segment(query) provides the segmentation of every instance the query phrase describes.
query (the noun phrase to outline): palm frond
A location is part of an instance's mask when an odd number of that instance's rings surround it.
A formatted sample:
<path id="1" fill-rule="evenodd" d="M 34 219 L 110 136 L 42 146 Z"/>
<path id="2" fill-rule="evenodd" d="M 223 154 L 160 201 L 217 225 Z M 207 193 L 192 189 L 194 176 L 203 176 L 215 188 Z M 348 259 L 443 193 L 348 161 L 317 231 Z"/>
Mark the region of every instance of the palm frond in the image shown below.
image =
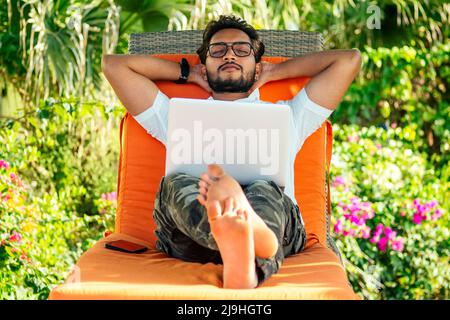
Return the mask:
<path id="1" fill-rule="evenodd" d="M 117 45 L 120 12 L 113 0 L 94 0 L 89 3 L 84 4 L 74 0 L 63 0 L 57 1 L 43 0 L 39 1 L 31 0 L 24 0 L 18 1 L 8 0 L 8 18 L 12 24 L 19 25 L 17 37 L 19 39 L 17 60 L 26 70 L 24 75 L 8 73 L 8 79 L 14 78 L 16 83 L 21 83 L 24 88 L 24 101 L 28 108 L 38 105 L 39 101 L 53 95 L 61 95 L 67 97 L 75 94 L 81 98 L 94 95 L 90 85 L 100 87 L 101 78 L 97 76 L 100 72 L 100 60 L 103 53 L 112 53 Z M 91 47 L 96 49 L 88 51 L 93 54 L 89 55 L 87 50 Z"/>

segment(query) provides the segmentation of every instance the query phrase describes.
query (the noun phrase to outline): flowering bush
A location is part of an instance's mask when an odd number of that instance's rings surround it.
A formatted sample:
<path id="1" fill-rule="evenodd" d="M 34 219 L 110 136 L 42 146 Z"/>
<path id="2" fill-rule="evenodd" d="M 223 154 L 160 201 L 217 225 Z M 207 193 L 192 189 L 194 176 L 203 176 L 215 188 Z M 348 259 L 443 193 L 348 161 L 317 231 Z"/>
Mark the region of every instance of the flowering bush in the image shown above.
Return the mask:
<path id="1" fill-rule="evenodd" d="M 0 266 L 0 299 L 46 299 L 52 287 L 64 281 L 72 266 L 83 252 L 93 245 L 103 234 L 107 230 L 113 230 L 113 225 L 115 210 L 115 203 L 111 197 L 107 200 L 97 199 L 103 214 L 81 217 L 64 211 L 54 197 L 48 194 L 41 197 L 30 196 L 31 188 L 23 182 L 12 166 L 6 160 L 0 159 Z"/>
<path id="2" fill-rule="evenodd" d="M 123 114 L 123 108 L 105 106 L 101 102 L 91 103 L 83 103 L 73 100 L 56 101 L 51 98 L 41 102 L 40 108 L 35 113 L 24 117 L 17 121 L 0 119 L 0 159 L 7 159 L 13 164 L 24 179 L 29 181 L 32 187 L 29 191 L 36 195 L 49 193 L 57 197 L 63 210 L 75 212 L 79 215 L 85 214 L 89 215 L 98 214 L 97 208 L 94 202 L 103 193 L 112 189 L 116 183 L 119 154 L 119 128 L 120 119 Z"/>
<path id="3" fill-rule="evenodd" d="M 448 168 L 438 169 L 427 166 L 427 156 L 411 150 L 412 146 L 410 142 L 402 138 L 406 129 L 398 128 L 386 130 L 374 127 L 359 129 L 355 126 L 345 126 L 334 125 L 334 151 L 332 161 L 332 225 L 337 244 L 343 254 L 350 280 L 355 290 L 365 298 L 376 299 L 420 299 L 449 298 L 450 271 L 448 258 L 450 253 L 449 239 L 448 198 Z"/>
<path id="4" fill-rule="evenodd" d="M 113 230 L 116 203 L 112 198 L 113 192 L 102 200 L 101 193 L 114 187 L 116 182 L 118 151 L 118 120 L 122 111 L 109 109 L 100 104 L 81 104 L 74 102 L 57 102 L 51 100 L 43 102 L 36 115 L 27 116 L 20 121 L 0 121 L 0 129 L 0 299 L 46 299 L 52 287 L 62 282 L 79 256 L 108 231 Z"/>

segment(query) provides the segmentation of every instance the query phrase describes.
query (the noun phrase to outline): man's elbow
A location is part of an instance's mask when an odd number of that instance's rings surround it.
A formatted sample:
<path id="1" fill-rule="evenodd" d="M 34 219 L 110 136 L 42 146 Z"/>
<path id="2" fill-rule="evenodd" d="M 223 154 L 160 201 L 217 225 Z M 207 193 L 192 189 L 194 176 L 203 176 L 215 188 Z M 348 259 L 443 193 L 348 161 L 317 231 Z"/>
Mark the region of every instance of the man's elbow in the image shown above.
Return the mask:
<path id="1" fill-rule="evenodd" d="M 362 56 L 361 52 L 357 49 L 352 49 L 349 51 L 349 55 L 348 62 L 349 66 L 353 71 L 355 76 L 358 74 L 361 68 L 362 64 Z"/>
<path id="2" fill-rule="evenodd" d="M 117 65 L 117 57 L 114 55 L 108 54 L 106 54 L 102 56 L 102 65 L 101 63 L 102 71 L 106 77 L 107 76 L 108 76 Z"/>

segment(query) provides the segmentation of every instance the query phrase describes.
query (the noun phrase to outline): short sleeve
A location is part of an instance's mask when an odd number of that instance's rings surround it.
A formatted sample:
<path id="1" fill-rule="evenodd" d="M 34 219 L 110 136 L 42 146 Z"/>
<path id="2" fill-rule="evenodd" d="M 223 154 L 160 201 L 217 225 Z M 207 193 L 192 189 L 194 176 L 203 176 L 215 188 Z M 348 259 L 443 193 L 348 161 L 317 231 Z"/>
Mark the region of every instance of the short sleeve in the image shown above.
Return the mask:
<path id="1" fill-rule="evenodd" d="M 158 89 L 158 93 L 154 101 L 153 105 L 141 113 L 135 116 L 134 117 L 139 124 L 152 136 L 157 139 L 165 145 L 167 140 L 168 117 L 169 103 L 169 98 Z"/>
<path id="2" fill-rule="evenodd" d="M 310 99 L 307 94 L 304 87 L 293 99 L 285 102 L 291 107 L 292 111 L 294 127 L 297 135 L 296 151 L 299 151 L 305 140 L 319 128 L 320 128 L 324 121 L 332 114 L 333 110 L 321 106 Z"/>

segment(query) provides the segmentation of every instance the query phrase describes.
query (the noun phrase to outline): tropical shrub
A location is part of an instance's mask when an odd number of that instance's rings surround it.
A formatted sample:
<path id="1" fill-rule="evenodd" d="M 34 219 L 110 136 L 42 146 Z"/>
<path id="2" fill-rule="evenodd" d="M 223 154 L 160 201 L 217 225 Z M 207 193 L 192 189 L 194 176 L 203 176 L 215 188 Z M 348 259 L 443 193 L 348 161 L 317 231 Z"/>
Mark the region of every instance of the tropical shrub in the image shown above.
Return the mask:
<path id="1" fill-rule="evenodd" d="M 118 126 L 122 113 L 122 109 L 109 107 L 96 103 L 83 103 L 67 100 L 58 102 L 52 99 L 43 102 L 37 112 L 18 120 L 1 121 L 0 141 L 0 299 L 46 299 L 52 287 L 64 281 L 68 273 L 81 254 L 91 247 L 106 231 L 113 231 L 116 202 L 116 194 L 108 191 L 116 189 L 118 157 Z"/>
<path id="2" fill-rule="evenodd" d="M 19 120 L 9 120 L 0 122 L 0 158 L 8 159 L 18 170 L 33 186 L 32 192 L 37 195 L 49 193 L 55 196 L 63 210 L 85 214 L 98 214 L 97 208 L 94 202 L 103 193 L 114 190 L 117 177 L 117 170 L 119 155 L 119 133 L 118 129 L 123 109 L 104 105 L 98 102 L 91 103 L 72 100 L 60 100 L 49 99 L 42 102 L 39 109 Z"/>
<path id="3" fill-rule="evenodd" d="M 20 95 L 22 104 L 7 106 L 17 112 L 35 110 L 41 100 L 50 97 L 62 96 L 68 98 L 72 95 L 77 95 L 79 99 L 86 97 L 92 97 L 93 93 L 102 89 L 101 66 L 101 58 L 103 53 L 112 53 L 117 45 L 119 22 L 119 10 L 113 1 L 103 0 L 95 0 L 87 2 L 82 2 L 74 0 L 62 0 L 58 1 L 42 0 L 38 1 L 28 0 L 11 1 L 7 0 L 0 0 L 0 89 L 3 89 L 2 96 Z M 0 115 L 5 107 L 0 98 Z"/>
<path id="4" fill-rule="evenodd" d="M 449 201 L 449 166 L 442 168 L 442 180 L 437 177 L 438 170 L 430 165 L 425 154 L 413 151 L 411 142 L 407 137 L 408 128 L 359 128 L 354 125 L 334 125 L 334 149 L 332 161 L 332 225 L 337 244 L 344 258 L 350 280 L 356 292 L 363 297 L 371 299 L 448 299 L 450 295 L 450 246 Z"/>
<path id="5" fill-rule="evenodd" d="M 448 156 L 450 149 L 450 129 L 448 122 L 450 115 L 450 108 L 448 96 L 448 91 L 450 75 L 450 66 L 449 61 L 450 41 L 445 44 L 439 44 L 428 50 L 417 50 L 411 47 L 394 48 L 390 49 L 384 48 L 373 49 L 366 46 L 363 56 L 364 64 L 358 78 L 350 87 L 339 107 L 332 115 L 332 122 L 359 124 L 361 126 L 379 125 L 395 127 L 405 127 L 401 132 L 404 139 L 414 144 L 413 148 L 428 153 L 430 159 L 437 167 L 442 167 L 450 160 Z"/>
<path id="6" fill-rule="evenodd" d="M 115 200 L 110 196 L 109 200 L 103 199 L 97 199 L 103 211 L 101 214 L 92 216 L 79 216 L 73 213 L 62 210 L 57 198 L 49 194 L 38 196 L 32 196 L 32 187 L 21 179 L 17 172 L 17 168 L 13 167 L 3 158 L 0 163 L 0 299 L 46 299 L 51 289 L 56 285 L 64 281 L 71 268 L 81 254 L 92 246 L 103 234 L 107 230 L 111 230 L 114 219 Z"/>

